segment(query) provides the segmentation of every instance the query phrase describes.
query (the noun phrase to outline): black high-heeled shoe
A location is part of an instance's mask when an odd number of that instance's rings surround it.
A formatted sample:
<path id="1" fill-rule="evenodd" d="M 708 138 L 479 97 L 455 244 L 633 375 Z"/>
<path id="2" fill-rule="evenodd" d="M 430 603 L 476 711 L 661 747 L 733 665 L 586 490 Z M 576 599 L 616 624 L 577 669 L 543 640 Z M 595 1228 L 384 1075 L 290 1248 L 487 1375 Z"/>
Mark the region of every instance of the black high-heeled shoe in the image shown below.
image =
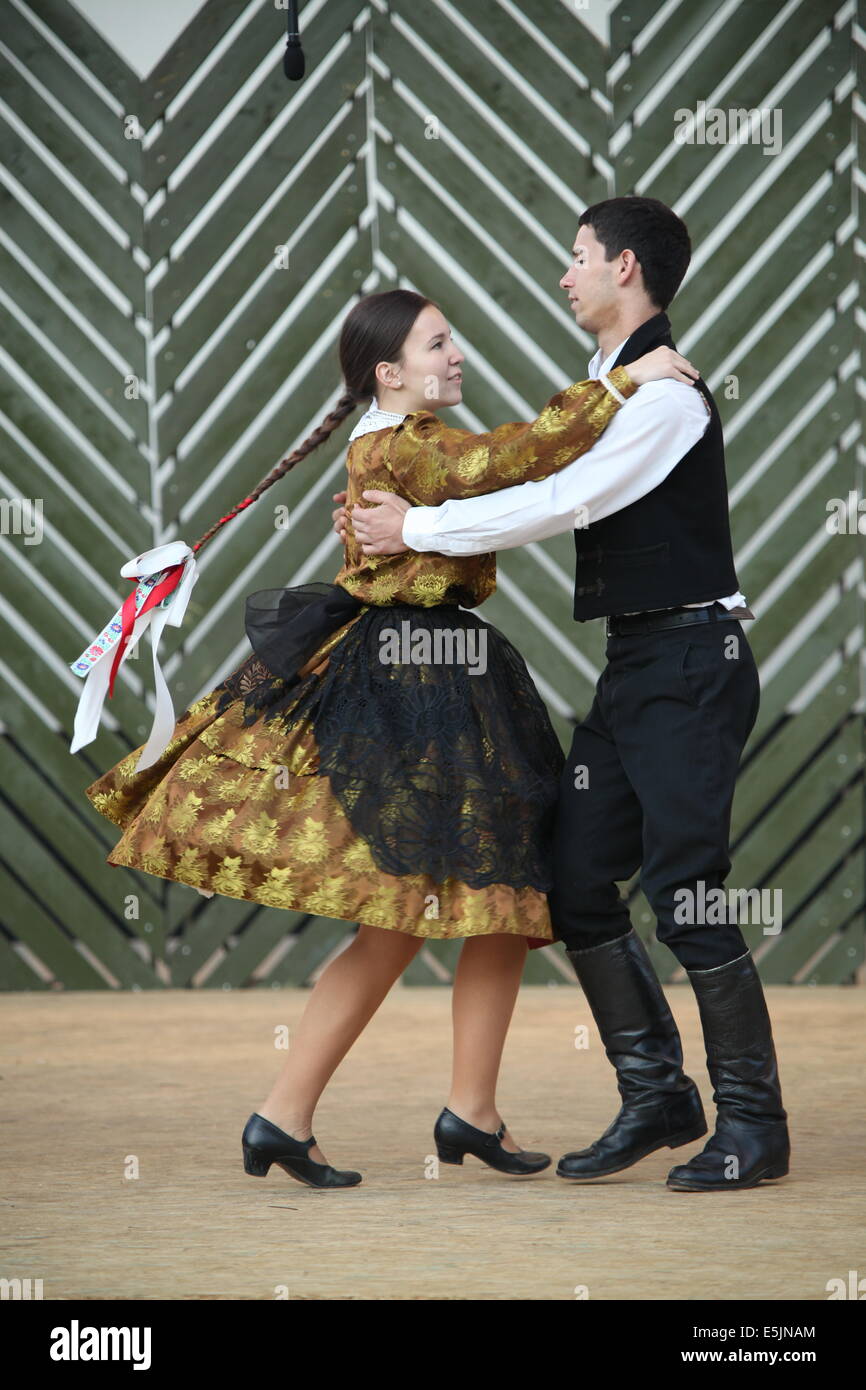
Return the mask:
<path id="1" fill-rule="evenodd" d="M 538 1172 L 551 1165 L 551 1157 L 544 1153 L 521 1150 L 513 1152 L 507 1150 L 500 1144 L 507 1126 L 503 1123 L 495 1133 L 485 1132 L 471 1125 L 445 1107 L 438 1117 L 434 1127 L 434 1139 L 440 1161 L 449 1164 L 462 1165 L 464 1156 L 469 1152 L 497 1171 L 513 1174 L 526 1174 Z"/>
<path id="2" fill-rule="evenodd" d="M 295 1139 L 255 1112 L 248 1119 L 242 1138 L 244 1169 L 249 1175 L 266 1176 L 273 1162 L 298 1180 L 314 1187 L 329 1188 L 354 1186 L 362 1181 L 362 1173 L 352 1170 L 338 1170 L 329 1165 L 316 1162 L 308 1156 L 309 1149 L 316 1143 L 314 1135 L 303 1141 Z"/>

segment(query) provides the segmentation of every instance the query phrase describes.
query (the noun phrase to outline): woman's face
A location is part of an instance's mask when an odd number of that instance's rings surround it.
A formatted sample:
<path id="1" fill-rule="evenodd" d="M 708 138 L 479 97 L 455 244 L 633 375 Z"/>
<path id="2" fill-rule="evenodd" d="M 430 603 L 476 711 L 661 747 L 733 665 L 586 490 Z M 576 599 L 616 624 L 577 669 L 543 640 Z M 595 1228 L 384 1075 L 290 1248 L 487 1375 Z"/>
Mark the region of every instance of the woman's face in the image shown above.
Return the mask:
<path id="1" fill-rule="evenodd" d="M 376 369 L 377 397 L 381 407 L 405 413 L 420 410 L 434 411 L 441 407 L 457 405 L 462 399 L 462 374 L 460 367 L 464 359 L 453 340 L 447 321 L 439 309 L 428 304 L 420 312 L 404 343 L 402 361 L 378 364 Z M 390 404 L 383 404 L 386 396 Z"/>

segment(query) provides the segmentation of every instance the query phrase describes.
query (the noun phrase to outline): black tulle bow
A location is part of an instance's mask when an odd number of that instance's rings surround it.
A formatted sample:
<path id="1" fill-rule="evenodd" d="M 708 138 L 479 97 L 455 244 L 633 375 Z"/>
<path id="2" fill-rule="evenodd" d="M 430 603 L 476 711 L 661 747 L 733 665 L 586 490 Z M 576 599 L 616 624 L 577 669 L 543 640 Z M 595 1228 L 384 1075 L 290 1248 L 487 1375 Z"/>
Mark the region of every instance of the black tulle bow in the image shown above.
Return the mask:
<path id="1" fill-rule="evenodd" d="M 348 622 L 365 606 L 340 586 L 332 583 L 313 582 L 305 585 L 256 591 L 247 597 L 245 609 L 245 629 L 253 650 L 273 673 L 291 681 L 329 635 Z"/>

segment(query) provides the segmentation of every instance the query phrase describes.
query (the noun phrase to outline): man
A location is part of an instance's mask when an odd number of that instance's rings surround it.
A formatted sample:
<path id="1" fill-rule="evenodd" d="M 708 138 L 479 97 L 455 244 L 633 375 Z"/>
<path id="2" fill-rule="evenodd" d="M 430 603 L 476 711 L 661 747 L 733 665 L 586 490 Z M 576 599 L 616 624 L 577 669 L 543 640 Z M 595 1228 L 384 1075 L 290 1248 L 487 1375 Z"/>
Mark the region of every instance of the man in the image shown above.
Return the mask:
<path id="1" fill-rule="evenodd" d="M 660 1147 L 679 1147 L 708 1132 L 698 1089 L 682 1069 L 681 1039 L 653 969 L 616 886 L 641 867 L 641 884 L 657 918 L 657 934 L 686 970 L 698 1001 L 717 1113 L 716 1131 L 701 1153 L 671 1170 L 667 1186 L 684 1191 L 747 1189 L 788 1172 L 790 1147 L 770 1023 L 761 983 L 744 937 L 719 901 L 729 861 L 730 814 L 739 758 L 758 713 L 760 690 L 755 660 L 738 618 L 753 616 L 740 592 L 733 562 L 721 420 L 707 385 L 666 380 L 648 384 L 625 403 L 594 448 L 553 477 L 478 497 L 418 509 L 388 492 L 367 491 L 363 498 L 381 505 L 353 511 L 352 522 L 365 554 L 394 553 L 408 547 L 460 556 L 504 549 L 573 529 L 576 549 L 574 616 L 580 623 L 603 615 L 607 622 L 607 659 L 588 715 L 576 728 L 561 782 L 550 915 L 586 995 L 617 1078 L 622 1108 L 604 1134 L 586 1149 L 562 1156 L 557 1174 L 585 1180 L 620 1171 Z M 597 203 L 581 215 L 571 266 L 560 281 L 579 324 L 599 339 L 588 373 L 595 378 L 662 344 L 674 347 L 666 311 L 684 276 L 692 253 L 687 229 L 673 211 L 655 199 L 632 196 Z"/>

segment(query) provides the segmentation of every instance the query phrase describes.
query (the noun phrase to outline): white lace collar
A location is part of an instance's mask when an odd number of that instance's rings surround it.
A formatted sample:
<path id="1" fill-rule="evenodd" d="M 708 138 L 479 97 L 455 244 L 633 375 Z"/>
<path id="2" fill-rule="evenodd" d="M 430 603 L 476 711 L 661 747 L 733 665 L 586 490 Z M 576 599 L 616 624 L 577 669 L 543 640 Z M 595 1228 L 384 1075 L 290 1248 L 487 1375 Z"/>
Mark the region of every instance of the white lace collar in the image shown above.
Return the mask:
<path id="1" fill-rule="evenodd" d="M 358 421 L 349 437 L 349 442 L 362 435 L 372 431 L 392 427 L 398 424 L 405 418 L 405 414 L 384 411 L 379 408 L 375 397 L 367 410 Z"/>

